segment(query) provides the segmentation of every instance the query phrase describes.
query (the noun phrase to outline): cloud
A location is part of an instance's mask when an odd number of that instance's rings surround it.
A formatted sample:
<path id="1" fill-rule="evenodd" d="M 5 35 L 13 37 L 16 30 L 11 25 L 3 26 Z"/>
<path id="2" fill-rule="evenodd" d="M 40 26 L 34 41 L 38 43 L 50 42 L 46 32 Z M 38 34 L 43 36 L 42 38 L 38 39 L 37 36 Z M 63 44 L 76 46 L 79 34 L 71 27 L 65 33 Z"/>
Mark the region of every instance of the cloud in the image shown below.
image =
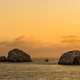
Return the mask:
<path id="1" fill-rule="evenodd" d="M 35 57 L 48 57 L 46 56 L 50 57 L 55 56 L 53 54 L 54 50 L 52 45 L 45 43 L 39 40 L 32 39 L 31 37 L 27 37 L 29 38 L 22 36 L 20 36 L 11 41 L 6 41 L 0 42 L 0 49 L 1 47 L 0 52 L 1 53 L 3 54 L 1 55 L 5 54 L 10 50 L 14 48 L 18 48 L 23 50 L 29 53 L 30 53 Z"/>
<path id="2" fill-rule="evenodd" d="M 28 52 L 31 50 L 33 43 L 34 42 L 29 41 L 27 37 L 26 39 L 24 36 L 20 36 L 11 41 L 6 41 L 0 42 L 0 53 L 1 55 L 6 54 L 7 54 L 8 51 L 14 48 L 18 48 L 24 50 Z"/>
<path id="3" fill-rule="evenodd" d="M 16 38 L 11 41 L 6 41 L 0 42 L 0 55 L 7 55 L 7 52 L 12 49 L 14 48 L 18 48 L 23 50 L 28 53 L 29 53 L 34 57 L 58 57 L 66 51 L 68 50 L 79 49 L 80 48 L 79 41 L 80 38 L 77 36 L 63 36 L 61 42 L 62 43 L 54 44 L 45 43 L 39 40 L 33 39 L 35 38 L 29 37 L 20 36 Z"/>
<path id="4" fill-rule="evenodd" d="M 72 35 L 68 35 L 70 36 L 62 36 L 61 44 L 62 43 L 71 44 L 75 45 L 73 44 L 77 44 L 80 43 L 80 36 Z"/>
<path id="5" fill-rule="evenodd" d="M 61 45 L 64 49 L 64 51 L 70 50 L 74 50 L 75 48 L 75 50 L 79 49 L 80 51 L 80 36 L 73 35 L 70 35 L 66 36 L 62 36 L 61 39 Z"/>

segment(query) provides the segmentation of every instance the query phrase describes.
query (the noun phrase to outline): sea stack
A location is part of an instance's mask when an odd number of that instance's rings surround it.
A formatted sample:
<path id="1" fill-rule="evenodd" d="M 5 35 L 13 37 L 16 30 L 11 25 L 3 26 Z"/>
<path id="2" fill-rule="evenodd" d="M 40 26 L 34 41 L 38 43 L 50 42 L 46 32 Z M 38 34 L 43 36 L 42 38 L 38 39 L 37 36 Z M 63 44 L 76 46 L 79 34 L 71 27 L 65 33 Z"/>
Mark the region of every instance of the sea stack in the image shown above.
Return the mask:
<path id="1" fill-rule="evenodd" d="M 7 58 L 8 62 L 31 62 L 32 60 L 30 55 L 19 49 L 14 49 L 8 52 L 8 57 Z"/>
<path id="2" fill-rule="evenodd" d="M 73 51 L 69 51 L 63 54 L 60 58 L 58 62 L 58 64 L 65 65 L 80 65 L 80 51 L 78 50 L 71 50 Z"/>

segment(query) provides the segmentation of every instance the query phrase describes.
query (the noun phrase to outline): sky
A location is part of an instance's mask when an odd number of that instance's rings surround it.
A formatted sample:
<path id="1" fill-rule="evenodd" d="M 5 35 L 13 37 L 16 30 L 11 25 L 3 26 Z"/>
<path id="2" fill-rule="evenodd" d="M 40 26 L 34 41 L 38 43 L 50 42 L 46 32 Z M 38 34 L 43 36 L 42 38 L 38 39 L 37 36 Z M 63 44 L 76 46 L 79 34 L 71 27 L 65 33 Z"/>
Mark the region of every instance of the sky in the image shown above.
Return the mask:
<path id="1" fill-rule="evenodd" d="M 79 44 L 80 44 L 80 8 L 80 0 L 0 0 L 0 41 L 1 45 L 0 46 L 0 52 L 2 56 L 4 54 L 11 49 L 16 47 L 22 49 L 26 51 L 28 50 L 30 54 L 34 57 L 53 57 L 61 55 L 61 54 L 67 50 L 78 49 L 80 48 Z"/>

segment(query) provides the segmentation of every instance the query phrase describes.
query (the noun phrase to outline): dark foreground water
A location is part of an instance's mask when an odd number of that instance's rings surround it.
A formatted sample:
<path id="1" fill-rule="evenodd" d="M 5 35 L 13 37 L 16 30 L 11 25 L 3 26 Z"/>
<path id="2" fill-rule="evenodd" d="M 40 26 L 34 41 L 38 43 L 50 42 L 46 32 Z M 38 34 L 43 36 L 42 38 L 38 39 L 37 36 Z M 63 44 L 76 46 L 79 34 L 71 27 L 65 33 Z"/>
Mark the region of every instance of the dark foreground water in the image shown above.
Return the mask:
<path id="1" fill-rule="evenodd" d="M 11 64 L 13 63 L 0 63 L 0 80 L 80 80 L 80 66 L 67 66 L 53 65 L 48 65 L 34 64 L 21 63 L 15 64 L 17 63 Z"/>

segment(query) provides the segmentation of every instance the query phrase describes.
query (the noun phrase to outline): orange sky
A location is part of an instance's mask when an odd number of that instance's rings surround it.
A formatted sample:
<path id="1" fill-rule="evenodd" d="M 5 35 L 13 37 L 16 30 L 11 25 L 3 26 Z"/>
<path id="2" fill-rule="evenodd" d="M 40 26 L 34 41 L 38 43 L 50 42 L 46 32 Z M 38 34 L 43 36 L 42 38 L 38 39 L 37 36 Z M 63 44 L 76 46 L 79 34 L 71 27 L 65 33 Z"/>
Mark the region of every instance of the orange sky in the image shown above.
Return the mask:
<path id="1" fill-rule="evenodd" d="M 31 40 L 29 41 L 36 42 L 36 44 L 44 42 L 43 44 L 44 46 L 47 41 L 48 47 L 52 50 L 49 50 L 47 54 L 55 52 L 54 51 L 51 45 L 58 44 L 62 47 L 63 44 L 59 41 L 61 41 L 63 36 L 67 36 L 69 37 L 69 35 L 76 36 L 79 36 L 80 34 L 80 0 L 0 0 L 0 38 L 1 42 L 4 41 L 12 41 L 16 38 L 20 36 L 24 36 L 25 38 L 25 42 L 27 41 L 26 38 L 26 37 L 30 37 Z M 43 52 L 45 53 L 44 56 L 46 55 L 46 51 L 43 50 L 42 45 L 41 48 L 38 52 L 37 50 L 37 56 L 41 54 Z M 74 40 L 73 42 L 77 41 L 71 37 L 71 38 L 67 38 L 70 40 Z M 56 50 L 55 53 L 55 54 L 50 55 L 56 55 L 60 52 Z M 79 37 L 77 37 L 77 39 L 79 43 Z M 35 54 L 35 51 L 31 51 L 31 52 Z M 33 41 L 32 41 L 33 39 L 35 40 Z M 38 47 L 40 47 L 39 44 Z M 56 48 L 59 49 L 61 48 Z M 78 46 L 77 48 L 79 48 Z M 1 48 L 2 50 L 2 47 Z"/>

